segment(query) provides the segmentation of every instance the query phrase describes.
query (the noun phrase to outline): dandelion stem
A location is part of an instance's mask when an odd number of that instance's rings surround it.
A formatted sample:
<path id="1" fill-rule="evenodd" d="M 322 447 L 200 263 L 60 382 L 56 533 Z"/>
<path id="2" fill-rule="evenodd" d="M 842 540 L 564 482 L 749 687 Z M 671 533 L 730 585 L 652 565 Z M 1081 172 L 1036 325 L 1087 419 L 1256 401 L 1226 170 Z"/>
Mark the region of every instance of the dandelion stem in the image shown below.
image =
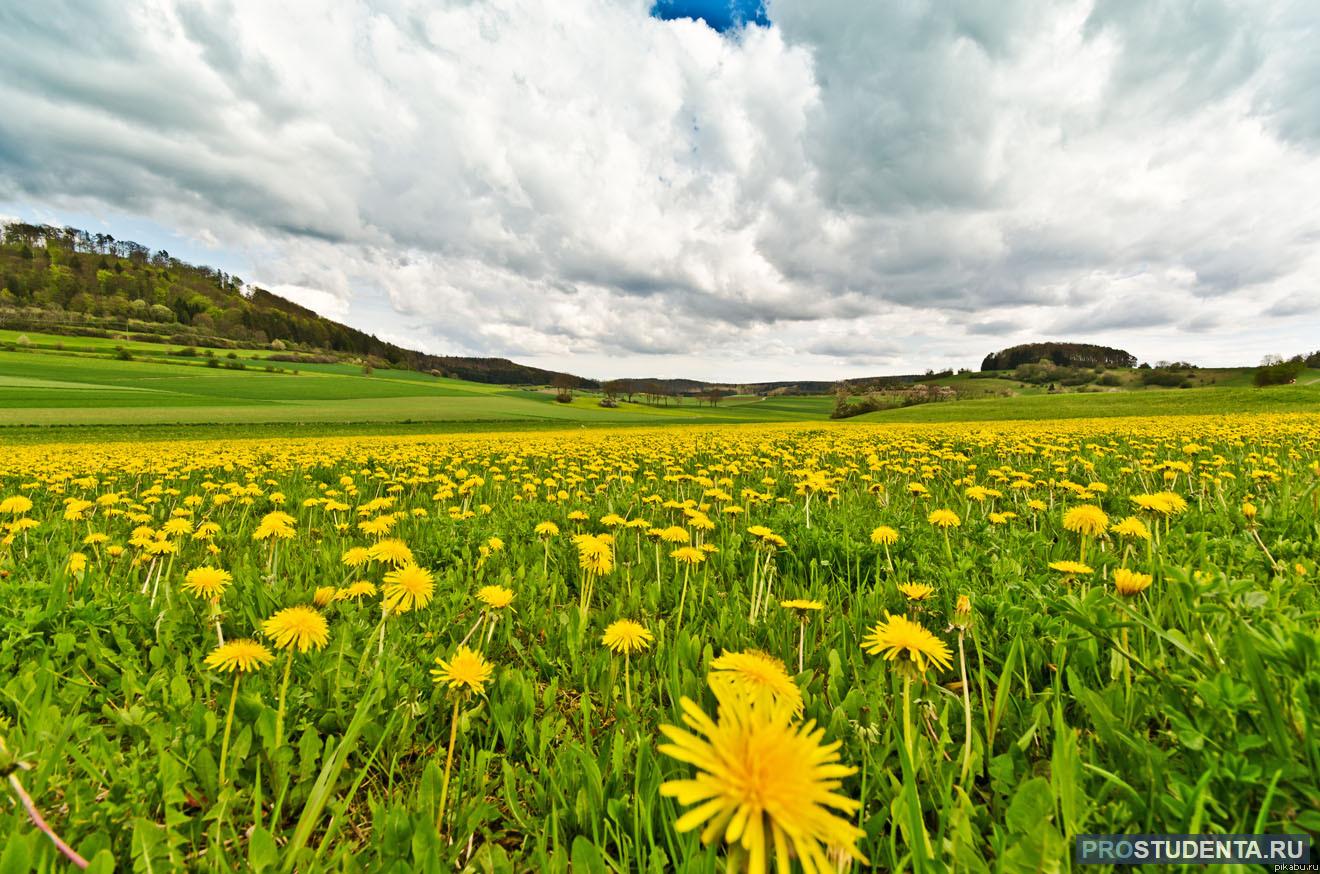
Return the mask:
<path id="1" fill-rule="evenodd" d="M 451 727 L 442 785 L 442 789 L 436 823 L 437 833 L 443 837 L 444 831 L 444 819 L 447 801 L 456 737 L 457 721 L 459 712 L 460 698 L 456 696 L 451 716 Z"/>
<path id="2" fill-rule="evenodd" d="M 960 776 L 960 783 L 966 783 L 970 767 L 972 750 L 972 722 L 964 643 L 965 631 L 960 629 L 958 637 L 960 667 L 965 721 L 965 736 L 963 761 Z"/>
<path id="3" fill-rule="evenodd" d="M 236 671 L 231 692 L 231 697 L 228 709 L 222 743 L 219 776 L 219 785 L 224 786 L 226 782 L 227 764 L 227 757 L 229 748 L 238 687 L 241 676 L 241 672 Z"/>
<path id="4" fill-rule="evenodd" d="M 676 626 L 676 630 L 681 629 L 684 612 L 686 594 L 689 578 L 690 565 L 685 563 L 684 568 L 684 573 L 681 597 L 680 598 L 680 607 Z"/>
<path id="5" fill-rule="evenodd" d="M 806 620 L 805 615 L 801 618 L 799 625 L 798 663 L 798 673 L 802 674 L 804 665 L 804 641 Z"/>
<path id="6" fill-rule="evenodd" d="M 287 692 L 290 680 L 293 651 L 291 646 L 287 653 L 286 664 L 280 689 L 275 729 L 275 750 L 279 749 L 283 741 L 283 729 Z"/>

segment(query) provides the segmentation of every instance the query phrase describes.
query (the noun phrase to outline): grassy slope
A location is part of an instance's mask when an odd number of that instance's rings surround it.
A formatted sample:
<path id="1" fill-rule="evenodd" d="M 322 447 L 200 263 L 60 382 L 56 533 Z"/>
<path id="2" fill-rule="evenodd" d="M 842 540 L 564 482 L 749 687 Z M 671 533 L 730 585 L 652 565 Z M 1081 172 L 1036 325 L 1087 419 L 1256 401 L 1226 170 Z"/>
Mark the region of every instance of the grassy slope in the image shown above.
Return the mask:
<path id="1" fill-rule="evenodd" d="M 48 347 L 35 341 L 28 352 L 0 352 L 0 422 L 6 425 L 138 426 L 153 425 L 296 423 L 494 422 L 622 424 L 760 421 L 788 421 L 824 418 L 831 404 L 828 398 L 730 399 L 714 409 L 690 401 L 666 407 L 624 403 L 617 409 L 600 408 L 597 396 L 580 396 L 570 404 L 556 403 L 552 394 L 437 378 L 411 371 L 378 370 L 369 377 L 352 365 L 298 365 L 299 374 L 206 367 L 204 360 L 159 357 L 122 361 L 100 354 Z"/>
<path id="2" fill-rule="evenodd" d="M 1039 394 L 930 404 L 868 414 L 857 417 L 851 421 L 880 422 L 941 422 L 1165 415 L 1214 414 L 1236 412 L 1291 412 L 1320 410 L 1320 371 L 1307 371 L 1296 385 L 1261 389 L 1231 385 L 1188 389 L 1145 389 L 1138 391 L 1094 393 Z"/>

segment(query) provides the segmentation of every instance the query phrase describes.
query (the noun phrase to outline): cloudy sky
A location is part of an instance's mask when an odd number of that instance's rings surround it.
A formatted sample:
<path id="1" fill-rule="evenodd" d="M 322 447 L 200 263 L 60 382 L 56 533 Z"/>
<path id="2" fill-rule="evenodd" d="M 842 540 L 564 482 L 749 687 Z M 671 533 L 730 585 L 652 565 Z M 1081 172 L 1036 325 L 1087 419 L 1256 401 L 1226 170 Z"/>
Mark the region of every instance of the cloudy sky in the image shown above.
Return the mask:
<path id="1" fill-rule="evenodd" d="M 0 215 L 88 227 L 220 267 L 392 341 L 440 353 L 498 355 L 593 376 L 662 375 L 725 379 L 826 378 L 976 365 L 988 350 L 1041 338 L 1122 345 L 1143 359 L 1183 358 L 1204 364 L 1255 364 L 1263 354 L 1320 348 L 1320 2 L 1270 0 L 769 0 L 764 6 L 693 0 L 360 0 L 95 3 L 54 1 L 0 6 Z"/>

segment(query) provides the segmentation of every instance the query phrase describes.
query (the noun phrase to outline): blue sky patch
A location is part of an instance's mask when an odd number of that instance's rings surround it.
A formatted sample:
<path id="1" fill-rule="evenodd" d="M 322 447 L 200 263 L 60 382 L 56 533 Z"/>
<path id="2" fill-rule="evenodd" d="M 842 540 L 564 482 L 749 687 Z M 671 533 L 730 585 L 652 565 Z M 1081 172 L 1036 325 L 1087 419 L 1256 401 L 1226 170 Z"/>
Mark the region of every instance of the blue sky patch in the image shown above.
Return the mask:
<path id="1" fill-rule="evenodd" d="M 770 22 L 766 12 L 764 0 L 656 0 L 651 11 L 652 16 L 664 20 L 687 18 L 702 20 L 713 29 L 722 33 L 746 24 L 768 26 Z"/>

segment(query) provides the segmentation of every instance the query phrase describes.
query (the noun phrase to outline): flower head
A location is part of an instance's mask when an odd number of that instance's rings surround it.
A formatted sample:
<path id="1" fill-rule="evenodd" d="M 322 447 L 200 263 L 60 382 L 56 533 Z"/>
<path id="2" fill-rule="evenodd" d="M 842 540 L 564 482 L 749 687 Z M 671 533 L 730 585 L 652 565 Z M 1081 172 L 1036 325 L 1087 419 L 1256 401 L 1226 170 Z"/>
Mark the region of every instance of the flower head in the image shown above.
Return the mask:
<path id="1" fill-rule="evenodd" d="M 803 599 L 788 599 L 780 601 L 780 607 L 794 611 L 804 621 L 809 613 L 820 611 L 824 609 L 824 604 L 818 601 Z"/>
<path id="2" fill-rule="evenodd" d="M 208 566 L 203 566 L 189 570 L 185 576 L 184 589 L 200 599 L 214 601 L 222 596 L 232 581 L 232 576 L 225 570 Z"/>
<path id="3" fill-rule="evenodd" d="M 928 599 L 934 593 L 935 588 L 927 584 L 915 583 L 902 583 L 897 585 L 898 591 L 911 601 L 923 601 Z"/>
<path id="4" fill-rule="evenodd" d="M 224 672 L 251 672 L 274 661 L 274 655 L 264 645 L 248 639 L 239 639 L 227 642 L 219 646 L 208 655 L 205 661 L 206 667 Z"/>
<path id="5" fill-rule="evenodd" d="M 464 646 L 460 646 L 452 659 L 447 661 L 437 657 L 435 661 L 437 667 L 430 672 L 435 683 L 448 685 L 450 689 L 460 691 L 465 690 L 482 695 L 486 684 L 493 676 L 493 666 L 485 660 L 481 653 Z"/>
<path id="6" fill-rule="evenodd" d="M 620 619 L 607 626 L 601 639 L 601 643 L 616 653 L 629 653 L 648 649 L 653 638 L 652 633 L 639 623 L 629 619 Z"/>
<path id="7" fill-rule="evenodd" d="M 670 557 L 679 563 L 694 565 L 705 561 L 706 555 L 700 548 L 688 546 L 684 546 L 675 549 L 670 552 Z"/>
<path id="8" fill-rule="evenodd" d="M 511 590 L 502 586 L 494 585 L 488 585 L 481 588 L 476 595 L 477 599 L 491 609 L 503 609 L 511 604 L 516 594 Z"/>
<path id="9" fill-rule="evenodd" d="M 903 616 L 896 616 L 886 613 L 885 620 L 878 623 L 862 643 L 863 649 L 872 655 L 881 654 L 887 660 L 910 664 L 919 672 L 924 672 L 928 666 L 933 665 L 948 669 L 952 663 L 951 653 L 947 645 L 919 623 L 910 620 Z"/>
<path id="10" fill-rule="evenodd" d="M 746 697 L 755 705 L 761 707 L 786 706 L 795 714 L 801 714 L 804 707 L 801 692 L 781 660 L 762 652 L 749 650 L 741 652 L 726 652 L 711 662 L 710 685 L 719 694 L 730 692 Z"/>
<path id="11" fill-rule="evenodd" d="M 382 539 L 368 549 L 368 555 L 371 560 L 391 565 L 397 568 L 415 563 L 414 562 L 412 551 L 401 539 Z"/>
<path id="12" fill-rule="evenodd" d="M 610 543 L 601 537 L 589 535 L 580 535 L 575 541 L 579 555 L 579 568 L 586 572 L 598 575 L 610 574 L 614 567 L 613 551 Z"/>
<path id="13" fill-rule="evenodd" d="M 263 622 L 262 629 L 263 634 L 272 640 L 278 649 L 296 648 L 299 652 L 305 653 L 310 649 L 322 649 L 328 640 L 328 625 L 323 615 L 316 610 L 305 606 L 296 606 L 281 610 Z"/>
<path id="14" fill-rule="evenodd" d="M 414 564 L 406 564 L 384 575 L 382 590 L 385 608 L 392 613 L 404 613 L 426 607 L 433 596 L 435 587 L 433 577 L 430 571 Z"/>
<path id="15" fill-rule="evenodd" d="M 707 846 L 721 840 L 746 852 L 749 871 L 765 872 L 771 858 L 780 874 L 791 871 L 791 855 L 796 855 L 805 871 L 830 871 L 836 869 L 828 854 L 835 848 L 864 863 L 856 844 L 865 834 L 849 820 L 861 805 L 840 793 L 841 780 L 857 770 L 839 763 L 839 742 L 823 743 L 824 731 L 811 722 L 793 726 L 791 712 L 783 707 L 760 708 L 741 696 L 723 696 L 714 721 L 689 698 L 682 698 L 683 721 L 689 730 L 669 724 L 660 727 L 669 742 L 658 747 L 661 753 L 696 767 L 695 778 L 666 781 L 659 791 L 690 809 L 674 823 L 680 833 L 702 826 L 701 839 Z"/>
<path id="16" fill-rule="evenodd" d="M 955 528 L 961 526 L 961 520 L 959 516 L 951 510 L 945 509 L 936 509 L 931 512 L 928 517 L 928 522 L 934 526 L 947 529 L 952 527 Z"/>
<path id="17" fill-rule="evenodd" d="M 1154 578 L 1150 575 L 1132 571 L 1126 568 L 1119 568 L 1114 573 L 1113 581 L 1116 592 L 1120 595 L 1130 597 L 1139 594 L 1151 585 Z"/>
<path id="18" fill-rule="evenodd" d="M 1097 537 L 1104 534 L 1108 527 L 1109 521 L 1108 517 L 1099 506 L 1091 504 L 1083 504 L 1070 509 L 1064 514 L 1063 525 L 1066 530 L 1088 536 Z"/>
<path id="19" fill-rule="evenodd" d="M 873 544 L 880 545 L 893 545 L 899 540 L 899 534 L 897 530 L 889 526 L 878 526 L 871 532 L 870 539 Z"/>
<path id="20" fill-rule="evenodd" d="M 1128 516 L 1112 527 L 1112 531 L 1121 537 L 1133 540 L 1151 540 L 1151 532 L 1144 522 L 1136 516 Z"/>
<path id="21" fill-rule="evenodd" d="M 1067 576 L 1074 576 L 1093 573 L 1093 568 L 1083 563 L 1069 560 L 1054 561 L 1049 564 L 1050 568 Z"/>

